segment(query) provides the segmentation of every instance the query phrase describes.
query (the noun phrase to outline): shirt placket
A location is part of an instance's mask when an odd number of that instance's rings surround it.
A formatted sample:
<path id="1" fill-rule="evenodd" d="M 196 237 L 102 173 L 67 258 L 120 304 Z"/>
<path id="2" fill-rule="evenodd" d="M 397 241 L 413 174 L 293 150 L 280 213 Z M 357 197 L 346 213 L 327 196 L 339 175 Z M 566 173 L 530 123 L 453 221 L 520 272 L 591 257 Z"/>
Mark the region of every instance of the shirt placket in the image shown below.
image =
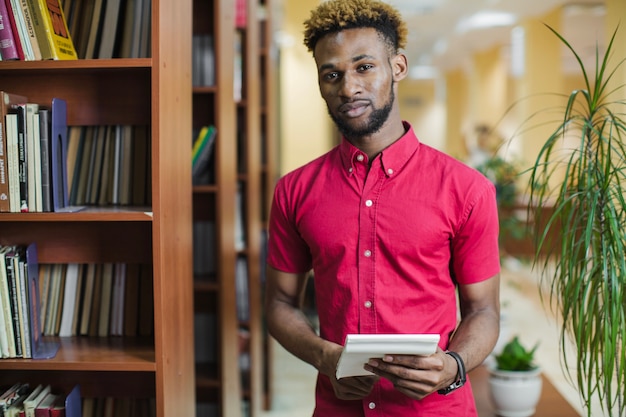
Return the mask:
<path id="1" fill-rule="evenodd" d="M 360 201 L 359 216 L 359 252 L 358 256 L 359 310 L 359 332 L 365 334 L 377 332 L 376 324 L 375 285 L 376 257 L 376 211 L 380 188 L 379 183 L 382 179 L 374 165 L 378 165 L 378 161 L 375 160 L 369 172 L 365 177 Z M 364 156 L 359 171 L 367 172 L 367 162 Z M 358 162 L 360 155 L 356 156 Z"/>

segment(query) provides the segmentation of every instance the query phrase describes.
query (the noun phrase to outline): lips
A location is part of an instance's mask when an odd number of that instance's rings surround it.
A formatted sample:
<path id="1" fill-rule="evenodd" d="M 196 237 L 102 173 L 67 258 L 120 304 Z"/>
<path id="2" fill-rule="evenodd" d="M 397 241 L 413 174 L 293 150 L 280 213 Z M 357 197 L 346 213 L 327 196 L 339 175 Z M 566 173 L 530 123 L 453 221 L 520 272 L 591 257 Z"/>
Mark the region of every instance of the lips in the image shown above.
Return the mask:
<path id="1" fill-rule="evenodd" d="M 343 104 L 339 107 L 339 111 L 343 114 L 348 117 L 357 117 L 363 114 L 366 110 L 369 104 L 367 101 L 359 101 L 353 102 Z"/>

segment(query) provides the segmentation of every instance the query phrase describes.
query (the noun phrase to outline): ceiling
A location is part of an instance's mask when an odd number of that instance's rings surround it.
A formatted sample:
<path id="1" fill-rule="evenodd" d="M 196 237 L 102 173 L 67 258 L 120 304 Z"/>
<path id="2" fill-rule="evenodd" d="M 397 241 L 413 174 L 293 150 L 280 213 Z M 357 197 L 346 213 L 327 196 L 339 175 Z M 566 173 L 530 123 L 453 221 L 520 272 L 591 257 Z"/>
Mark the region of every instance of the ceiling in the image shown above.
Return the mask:
<path id="1" fill-rule="evenodd" d="M 522 20 L 543 15 L 559 6 L 564 6 L 560 32 L 585 59 L 593 59 L 597 42 L 603 45 L 605 36 L 604 23 L 605 8 L 603 0 L 384 0 L 399 9 L 405 18 L 409 27 L 409 37 L 406 51 L 411 67 L 427 71 L 413 74 L 415 79 L 422 75 L 431 76 L 439 71 L 465 65 L 472 53 L 500 44 L 506 47 L 510 45 L 512 29 Z M 501 26 L 477 28 L 471 28 L 472 18 L 477 18 L 479 12 L 490 12 L 507 13 L 510 20 Z M 563 56 L 563 68 L 566 72 L 577 64 L 564 49 Z"/>

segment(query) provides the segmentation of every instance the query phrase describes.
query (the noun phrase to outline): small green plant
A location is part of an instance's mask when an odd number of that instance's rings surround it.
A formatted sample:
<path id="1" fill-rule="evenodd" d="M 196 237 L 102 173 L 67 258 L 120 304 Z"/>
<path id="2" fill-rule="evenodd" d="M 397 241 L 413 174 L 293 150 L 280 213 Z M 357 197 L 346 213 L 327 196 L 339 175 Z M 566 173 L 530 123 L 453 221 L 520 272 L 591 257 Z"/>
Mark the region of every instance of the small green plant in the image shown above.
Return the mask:
<path id="1" fill-rule="evenodd" d="M 534 355 L 538 346 L 538 342 L 531 350 L 527 350 L 520 342 L 517 335 L 513 339 L 506 344 L 501 353 L 495 356 L 497 365 L 497 369 L 507 371 L 527 371 L 536 369 L 537 367 L 534 363 Z"/>

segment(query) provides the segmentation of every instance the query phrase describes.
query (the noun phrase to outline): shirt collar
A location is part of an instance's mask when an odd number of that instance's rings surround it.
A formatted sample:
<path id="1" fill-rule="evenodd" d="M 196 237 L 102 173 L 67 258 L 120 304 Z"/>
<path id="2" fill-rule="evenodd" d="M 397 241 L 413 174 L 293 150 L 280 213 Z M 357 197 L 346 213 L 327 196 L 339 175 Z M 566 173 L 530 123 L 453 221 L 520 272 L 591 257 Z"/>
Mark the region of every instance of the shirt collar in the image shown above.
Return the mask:
<path id="1" fill-rule="evenodd" d="M 413 155 L 421 144 L 415 133 L 410 123 L 404 121 L 403 124 L 405 128 L 405 134 L 396 141 L 381 152 L 381 157 L 382 169 L 388 177 L 399 173 L 406 163 Z M 340 146 L 340 153 L 344 168 L 349 175 L 354 171 L 354 165 L 358 163 L 368 163 L 366 154 L 353 145 L 343 136 Z"/>

